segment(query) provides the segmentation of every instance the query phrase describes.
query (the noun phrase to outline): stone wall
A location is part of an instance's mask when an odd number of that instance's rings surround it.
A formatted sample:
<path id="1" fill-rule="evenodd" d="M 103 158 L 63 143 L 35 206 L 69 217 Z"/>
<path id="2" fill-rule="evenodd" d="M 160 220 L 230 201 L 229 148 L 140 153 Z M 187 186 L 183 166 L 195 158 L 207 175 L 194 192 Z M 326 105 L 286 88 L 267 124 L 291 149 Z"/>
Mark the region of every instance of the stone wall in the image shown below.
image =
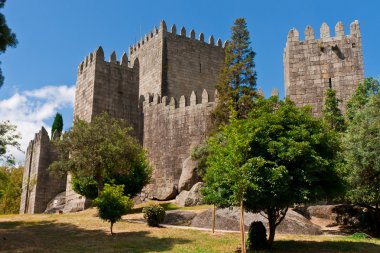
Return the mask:
<path id="1" fill-rule="evenodd" d="M 195 38 L 196 35 L 194 30 L 190 31 L 189 36 L 186 35 L 186 30 L 183 26 L 178 35 L 177 28 L 173 25 L 170 32 L 165 34 L 164 53 L 164 67 L 163 92 L 163 96 L 173 97 L 178 101 L 181 95 L 186 94 L 190 94 L 193 90 L 200 95 L 205 88 L 213 100 L 213 95 L 224 61 L 224 48 L 220 39 L 216 41 L 212 35 L 208 38 L 208 43 L 204 41 L 204 37 L 203 32 L 199 34 L 198 39 Z M 186 105 L 190 102 L 186 100 Z"/>
<path id="2" fill-rule="evenodd" d="M 23 180 L 20 208 L 20 213 L 40 213 L 44 212 L 49 201 L 59 193 L 65 191 L 66 183 L 65 178 L 61 178 L 50 173 L 48 169 L 49 166 L 57 157 L 56 153 L 50 141 L 47 131 L 43 127 L 35 136 L 34 140 L 31 141 L 27 149 Z"/>
<path id="3" fill-rule="evenodd" d="M 143 143 L 148 152 L 149 159 L 152 165 L 154 170 L 151 183 L 144 191 L 148 193 L 148 198 L 153 198 L 163 200 L 175 198 L 177 191 L 178 183 L 182 170 L 182 162 L 191 155 L 191 149 L 197 145 L 205 138 L 207 127 L 209 114 L 213 107 L 214 102 L 210 102 L 208 93 L 205 89 L 201 95 L 194 92 L 188 95 L 189 104 L 187 107 L 185 96 L 181 96 L 178 103 L 172 98 L 155 96 L 144 103 L 144 136 Z"/>
<path id="4" fill-rule="evenodd" d="M 338 98 L 344 102 L 340 105 L 342 111 L 345 111 L 345 105 L 358 85 L 364 78 L 361 37 L 358 21 L 354 21 L 350 26 L 350 34 L 345 36 L 343 24 L 340 21 L 335 27 L 335 37 L 330 37 L 330 29 L 325 23 L 321 26 L 320 33 L 320 39 L 315 38 L 313 29 L 308 25 L 305 31 L 305 41 L 300 41 L 299 34 L 297 30 L 293 28 L 289 33 L 284 51 L 284 64 L 285 94 L 299 106 L 311 105 L 313 114 L 319 116 L 323 107 L 325 90 L 330 87 L 336 90 Z"/>

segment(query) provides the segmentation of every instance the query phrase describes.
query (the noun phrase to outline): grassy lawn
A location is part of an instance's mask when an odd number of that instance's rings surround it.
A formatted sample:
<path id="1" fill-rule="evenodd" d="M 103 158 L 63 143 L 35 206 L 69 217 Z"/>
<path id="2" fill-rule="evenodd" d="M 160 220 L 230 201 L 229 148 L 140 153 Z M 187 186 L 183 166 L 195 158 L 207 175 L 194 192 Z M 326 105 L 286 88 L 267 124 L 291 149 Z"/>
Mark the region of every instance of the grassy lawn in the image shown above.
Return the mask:
<path id="1" fill-rule="evenodd" d="M 214 233 L 201 231 L 165 228 L 151 228 L 146 225 L 126 222 L 119 222 L 115 224 L 114 231 L 118 234 L 111 236 L 109 232 L 109 224 L 102 221 L 95 216 L 95 210 L 91 209 L 80 213 L 67 214 L 37 215 L 0 215 L 0 252 L 179 252 L 198 252 L 202 253 L 213 252 L 235 252 L 239 247 L 239 235 L 235 233 Z M 365 253 L 380 252 L 380 240 L 374 239 L 353 239 L 349 237 L 337 236 L 313 236 L 291 235 L 277 235 L 273 252 L 314 252 L 323 253 L 356 252 Z"/>

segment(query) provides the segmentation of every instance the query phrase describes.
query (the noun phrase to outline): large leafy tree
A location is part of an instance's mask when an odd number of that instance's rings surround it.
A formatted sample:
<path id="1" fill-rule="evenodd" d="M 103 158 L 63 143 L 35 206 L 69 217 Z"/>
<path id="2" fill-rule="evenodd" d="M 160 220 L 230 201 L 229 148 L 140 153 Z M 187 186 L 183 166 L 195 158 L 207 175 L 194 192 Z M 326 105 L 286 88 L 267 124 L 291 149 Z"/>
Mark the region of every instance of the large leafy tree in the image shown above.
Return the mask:
<path id="1" fill-rule="evenodd" d="M 345 129 L 345 120 L 343 115 L 339 107 L 339 103 L 342 102 L 336 96 L 336 92 L 335 90 L 330 88 L 326 90 L 325 95 L 325 100 L 323 110 L 322 109 L 323 117 L 324 121 L 333 129 L 339 132 L 344 131 Z"/>
<path id="2" fill-rule="evenodd" d="M 333 195 L 340 190 L 340 180 L 335 170 L 336 155 L 339 148 L 336 133 L 332 131 L 321 121 L 311 116 L 307 109 L 297 108 L 290 100 L 278 101 L 278 97 L 273 97 L 267 100 L 258 99 L 257 104 L 247 119 L 239 120 L 233 120 L 230 124 L 225 126 L 209 140 L 209 155 L 207 161 L 207 169 L 204 179 L 206 185 L 203 192 L 206 201 L 222 207 L 239 205 L 253 212 L 264 212 L 269 222 L 269 246 L 273 242 L 276 228 L 284 218 L 289 207 L 296 203 L 304 203 L 326 198 Z"/>
<path id="3" fill-rule="evenodd" d="M 249 32 L 247 28 L 247 24 L 244 18 L 236 19 L 232 28 L 232 35 L 230 40 L 225 49 L 225 56 L 224 65 L 217 85 L 216 86 L 218 93 L 218 103 L 212 113 L 211 118 L 212 116 L 213 129 L 217 129 L 220 124 L 227 123 L 229 120 L 229 116 L 235 113 L 237 118 L 246 118 L 253 105 L 253 99 L 256 93 L 256 72 L 254 69 L 255 65 L 254 61 L 255 53 L 250 46 L 250 39 Z"/>
<path id="4" fill-rule="evenodd" d="M 102 192 L 105 183 L 113 177 L 120 177 L 118 183 L 120 184 L 120 178 L 125 177 L 129 185 L 125 186 L 136 191 L 140 191 L 149 182 L 151 171 L 147 158 L 146 153 L 136 139 L 131 135 L 132 130 L 124 120 L 111 118 L 108 114 L 104 113 L 93 118 L 92 122 L 88 122 L 78 119 L 75 120 L 72 129 L 65 133 L 62 139 L 55 142 L 55 146 L 59 155 L 59 159 L 51 164 L 50 169 L 55 171 L 64 172 L 70 172 L 76 178 L 82 181 L 96 182 L 97 196 Z M 137 176 L 142 178 L 136 180 L 132 180 Z"/>
<path id="5" fill-rule="evenodd" d="M 23 173 L 23 168 L 4 167 L 0 167 L 0 214 L 18 213 L 19 212 L 21 192 Z"/>
<path id="6" fill-rule="evenodd" d="M 8 26 L 6 22 L 5 16 L 1 13 L 0 14 L 0 35 L 1 33 L 0 40 L 0 55 L 4 53 L 8 47 L 15 47 L 18 43 L 15 35 Z M 3 84 L 4 80 L 4 76 L 2 74 L 1 67 L 0 70 L 0 89 Z M 4 7 L 6 0 L 0 0 L 0 10 Z"/>
<path id="7" fill-rule="evenodd" d="M 63 129 L 63 119 L 61 114 L 57 112 L 52 125 L 51 136 L 52 140 L 54 136 L 54 135 L 55 133 L 57 137 L 61 136 Z"/>
<path id="8" fill-rule="evenodd" d="M 373 95 L 361 101 L 368 100 L 365 104 L 360 106 L 360 110 L 356 112 L 351 120 L 344 138 L 344 157 L 346 163 L 344 167 L 344 174 L 348 184 L 347 199 L 353 203 L 359 204 L 367 207 L 374 215 L 373 229 L 376 234 L 380 236 L 380 212 L 379 208 L 380 200 L 380 94 Z"/>
<path id="9" fill-rule="evenodd" d="M 0 122 L 0 161 L 2 161 L 9 164 L 13 164 L 16 162 L 15 161 L 14 157 L 10 154 L 8 152 L 9 147 L 14 147 L 20 150 L 20 146 L 19 142 L 18 142 L 21 137 L 19 133 L 17 133 L 16 128 L 17 127 L 13 125 L 8 121 L 3 121 L 5 122 Z"/>
<path id="10" fill-rule="evenodd" d="M 379 81 L 371 77 L 367 78 L 366 78 L 360 83 L 355 92 L 347 104 L 347 110 L 346 115 L 348 120 L 350 121 L 354 118 L 356 113 L 362 109 L 368 102 L 373 95 L 378 93 L 380 89 L 380 86 Z"/>

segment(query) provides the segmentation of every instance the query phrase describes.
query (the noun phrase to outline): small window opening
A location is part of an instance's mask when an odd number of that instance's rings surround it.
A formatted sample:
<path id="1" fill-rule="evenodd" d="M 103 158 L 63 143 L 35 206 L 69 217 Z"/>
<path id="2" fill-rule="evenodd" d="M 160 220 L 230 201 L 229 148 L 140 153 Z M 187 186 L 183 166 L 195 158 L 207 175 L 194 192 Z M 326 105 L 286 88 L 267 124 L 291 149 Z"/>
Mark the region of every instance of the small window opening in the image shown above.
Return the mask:
<path id="1" fill-rule="evenodd" d="M 202 73 L 202 64 L 199 64 L 199 72 Z"/>
<path id="2" fill-rule="evenodd" d="M 332 89 L 332 80 L 333 79 L 329 78 L 329 88 Z"/>
<path id="3" fill-rule="evenodd" d="M 355 48 L 356 46 L 356 44 L 354 43 L 352 43 L 352 48 Z"/>

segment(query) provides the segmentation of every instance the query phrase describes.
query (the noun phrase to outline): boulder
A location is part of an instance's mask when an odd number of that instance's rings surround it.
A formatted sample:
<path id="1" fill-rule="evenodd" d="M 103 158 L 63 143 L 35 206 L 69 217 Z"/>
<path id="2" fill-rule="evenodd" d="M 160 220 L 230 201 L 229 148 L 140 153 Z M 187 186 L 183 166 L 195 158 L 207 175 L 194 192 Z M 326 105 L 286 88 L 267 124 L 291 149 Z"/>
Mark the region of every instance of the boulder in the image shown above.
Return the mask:
<path id="1" fill-rule="evenodd" d="M 198 182 L 189 190 L 191 191 L 183 191 L 176 197 L 175 202 L 178 206 L 193 206 L 202 204 L 202 197 L 200 191 L 204 184 L 202 182 Z"/>
<path id="2" fill-rule="evenodd" d="M 189 191 L 195 183 L 199 182 L 201 180 L 200 179 L 196 172 L 196 165 L 197 165 L 196 161 L 192 160 L 191 157 L 187 157 L 189 158 L 185 159 L 182 165 L 182 170 L 178 185 L 178 191 L 180 192 L 184 190 Z"/>
<path id="3" fill-rule="evenodd" d="M 58 194 L 48 203 L 46 210 L 43 212 L 51 214 L 52 213 L 63 212 L 63 210 L 65 206 L 66 192 L 62 192 Z"/>
<path id="4" fill-rule="evenodd" d="M 307 219 L 301 215 L 292 210 L 288 210 L 285 218 L 279 226 L 278 226 L 276 231 L 279 233 L 290 234 L 302 234 L 315 235 L 322 234 L 320 227 L 312 223 Z M 225 230 L 239 231 L 239 224 L 240 212 L 238 208 L 226 208 L 216 210 L 216 220 L 215 218 L 216 229 Z M 211 228 L 212 224 L 212 210 L 210 209 L 197 215 L 192 221 L 191 226 L 196 227 L 207 228 Z M 250 225 L 253 221 L 262 221 L 267 229 L 267 233 L 269 233 L 268 224 L 268 220 L 258 213 L 251 213 L 245 212 L 244 219 L 245 229 L 248 230 Z"/>
<path id="5" fill-rule="evenodd" d="M 190 225 L 192 220 L 196 215 L 196 213 L 190 211 L 174 210 L 172 211 L 167 211 L 166 214 L 163 224 L 174 225 L 188 226 Z"/>
<path id="6" fill-rule="evenodd" d="M 177 185 L 171 184 L 167 184 L 165 185 L 160 185 L 153 191 L 151 195 L 148 196 L 148 198 L 153 199 L 162 200 L 162 201 L 174 199 L 176 196 L 178 192 L 177 187 Z"/>

